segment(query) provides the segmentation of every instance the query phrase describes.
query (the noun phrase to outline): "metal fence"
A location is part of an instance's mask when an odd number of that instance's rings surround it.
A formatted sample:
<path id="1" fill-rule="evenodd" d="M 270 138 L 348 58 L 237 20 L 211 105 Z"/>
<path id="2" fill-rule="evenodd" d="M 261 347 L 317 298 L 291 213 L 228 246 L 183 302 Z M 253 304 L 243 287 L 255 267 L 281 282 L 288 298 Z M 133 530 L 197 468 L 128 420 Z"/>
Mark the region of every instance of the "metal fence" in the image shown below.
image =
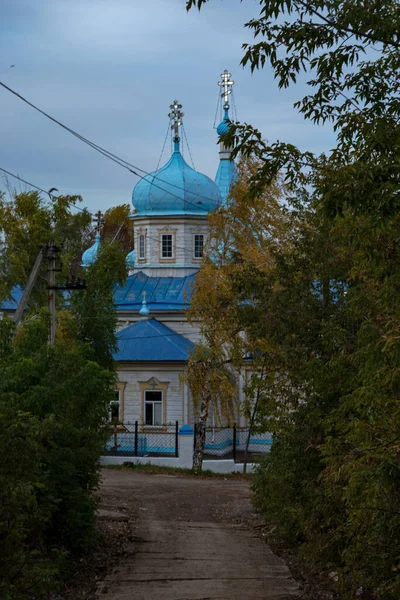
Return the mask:
<path id="1" fill-rule="evenodd" d="M 148 457 L 163 456 L 178 457 L 179 453 L 178 442 L 178 421 L 174 424 L 153 427 L 141 426 L 137 421 L 134 423 L 119 423 L 113 427 L 111 435 L 106 445 L 105 451 L 105 455 L 114 456 L 127 456 Z"/>
<path id="2" fill-rule="evenodd" d="M 234 425 L 233 427 L 207 427 L 204 452 L 204 459 L 232 459 L 236 462 L 243 462 L 247 447 L 247 460 L 253 459 L 258 456 L 268 454 L 270 451 L 272 443 L 272 433 L 251 433 L 249 441 L 249 428 L 241 428 Z M 196 442 L 196 435 L 194 439 L 194 445 Z"/>

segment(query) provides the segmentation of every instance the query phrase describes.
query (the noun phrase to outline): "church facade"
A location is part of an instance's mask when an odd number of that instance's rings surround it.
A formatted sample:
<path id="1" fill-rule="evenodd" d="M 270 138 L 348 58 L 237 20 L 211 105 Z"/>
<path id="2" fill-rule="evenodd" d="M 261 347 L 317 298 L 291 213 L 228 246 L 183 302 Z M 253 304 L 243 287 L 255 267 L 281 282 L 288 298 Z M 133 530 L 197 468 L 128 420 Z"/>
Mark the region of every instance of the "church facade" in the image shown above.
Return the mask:
<path id="1" fill-rule="evenodd" d="M 133 211 L 132 216 L 135 250 L 127 256 L 129 275 L 124 285 L 114 291 L 120 327 L 118 334 L 118 351 L 114 354 L 118 365 L 118 388 L 111 412 L 113 417 L 122 423 L 138 422 L 140 428 L 157 427 L 178 422 L 179 426 L 196 422 L 190 390 L 181 379 L 189 356 L 199 338 L 199 328 L 188 323 L 185 315 L 190 303 L 196 276 L 201 264 L 209 235 L 208 214 L 226 201 L 236 170 L 228 150 L 221 145 L 219 165 L 214 181 L 190 167 L 181 154 L 179 131 L 183 115 L 178 101 L 174 101 L 169 115 L 173 134 L 173 152 L 168 162 L 158 170 L 142 178 L 134 189 L 132 197 Z M 231 85 L 230 74 L 225 71 L 222 75 L 224 117 L 217 130 L 219 136 L 226 131 L 230 124 L 228 97 Z M 92 248 L 83 259 L 93 258 Z"/>

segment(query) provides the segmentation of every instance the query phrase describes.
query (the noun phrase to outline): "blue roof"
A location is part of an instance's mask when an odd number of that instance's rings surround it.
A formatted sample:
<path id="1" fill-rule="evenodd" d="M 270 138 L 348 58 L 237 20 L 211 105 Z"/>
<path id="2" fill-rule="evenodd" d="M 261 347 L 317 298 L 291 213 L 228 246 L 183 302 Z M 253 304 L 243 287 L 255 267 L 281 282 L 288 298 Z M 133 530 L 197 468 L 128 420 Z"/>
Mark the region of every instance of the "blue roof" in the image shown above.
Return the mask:
<path id="1" fill-rule="evenodd" d="M 100 235 L 96 233 L 94 244 L 83 253 L 82 258 L 82 262 L 81 266 L 84 267 L 88 267 L 90 266 L 96 261 L 100 245 Z"/>
<path id="2" fill-rule="evenodd" d="M 135 186 L 132 197 L 132 203 L 138 215 L 151 214 L 175 215 L 184 214 L 201 214 L 205 215 L 216 208 L 222 203 L 218 188 L 210 178 L 194 170 L 185 162 L 179 150 L 179 143 L 176 142 L 174 151 L 169 161 L 160 169 L 143 177 Z"/>
<path id="3" fill-rule="evenodd" d="M 128 277 L 122 286 L 116 286 L 114 293 L 114 299 L 118 310 L 138 311 L 142 308 L 143 292 L 146 292 L 146 296 L 147 307 L 151 310 L 162 310 L 166 311 L 175 310 L 184 310 L 189 307 L 193 291 L 196 274 L 185 277 L 149 277 L 140 271 Z"/>
<path id="4" fill-rule="evenodd" d="M 143 319 L 121 330 L 117 334 L 118 349 L 114 354 L 114 359 L 120 362 L 125 361 L 135 362 L 166 361 L 187 361 L 190 354 L 194 348 L 194 344 L 186 338 L 166 326 L 155 319 L 150 318 L 148 319 Z"/>
<path id="5" fill-rule="evenodd" d="M 220 161 L 215 180 L 215 182 L 219 189 L 222 199 L 222 203 L 225 204 L 228 197 L 231 186 L 235 181 L 237 177 L 237 173 L 236 168 L 234 161 L 227 159 L 222 159 Z"/>
<path id="6" fill-rule="evenodd" d="M 18 285 L 11 290 L 10 295 L 10 299 L 7 299 L 0 302 L 0 310 L 16 310 L 19 303 L 22 297 L 23 291 L 22 287 Z"/>

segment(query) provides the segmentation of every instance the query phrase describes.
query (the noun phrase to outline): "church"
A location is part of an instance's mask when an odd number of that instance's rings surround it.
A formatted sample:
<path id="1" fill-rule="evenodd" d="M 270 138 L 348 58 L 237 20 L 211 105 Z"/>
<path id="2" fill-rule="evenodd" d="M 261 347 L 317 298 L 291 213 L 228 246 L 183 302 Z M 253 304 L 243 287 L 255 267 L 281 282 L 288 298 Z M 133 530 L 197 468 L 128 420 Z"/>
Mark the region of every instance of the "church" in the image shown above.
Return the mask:
<path id="1" fill-rule="evenodd" d="M 169 115 L 173 140 L 173 152 L 167 163 L 159 169 L 143 177 L 134 188 L 132 196 L 132 218 L 135 250 L 127 254 L 127 263 L 129 275 L 123 286 L 115 288 L 115 297 L 119 326 L 117 335 L 118 347 L 115 357 L 117 363 L 118 387 L 111 411 L 112 419 L 125 424 L 139 423 L 139 427 L 156 427 L 178 423 L 179 427 L 195 422 L 194 406 L 188 386 L 180 380 L 189 356 L 199 338 L 199 329 L 188 323 L 185 313 L 190 303 L 196 276 L 201 264 L 209 235 L 208 214 L 226 202 L 236 172 L 230 151 L 221 144 L 219 155 L 219 163 L 214 180 L 190 167 L 182 156 L 180 133 L 183 118 L 182 105 L 176 100 L 171 104 Z M 222 93 L 224 116 L 217 129 L 218 137 L 228 130 L 230 122 L 228 99 L 233 83 L 227 70 L 223 72 L 220 83 Z M 101 242 L 98 234 L 94 244 L 82 255 L 82 265 L 87 267 L 95 260 Z"/>

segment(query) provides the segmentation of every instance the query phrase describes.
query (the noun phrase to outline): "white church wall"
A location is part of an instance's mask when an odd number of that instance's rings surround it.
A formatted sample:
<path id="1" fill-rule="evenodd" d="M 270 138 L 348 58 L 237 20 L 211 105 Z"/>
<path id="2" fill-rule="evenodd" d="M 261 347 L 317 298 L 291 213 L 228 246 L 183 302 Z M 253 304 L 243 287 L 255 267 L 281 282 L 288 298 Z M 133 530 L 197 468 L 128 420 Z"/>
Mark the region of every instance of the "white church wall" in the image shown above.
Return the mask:
<path id="1" fill-rule="evenodd" d="M 136 257 L 135 271 L 141 270 L 146 274 L 151 276 L 180 277 L 195 273 L 199 266 L 201 261 L 193 256 L 193 234 L 198 233 L 204 234 L 206 242 L 208 227 L 207 216 L 174 216 L 152 217 L 151 219 L 144 217 L 134 218 L 135 247 L 139 249 L 139 235 L 145 235 L 146 243 L 145 259 L 141 259 L 138 253 Z M 163 258 L 160 254 L 160 241 L 163 233 L 172 234 L 173 244 L 173 257 L 168 259 Z"/>
<path id="2" fill-rule="evenodd" d="M 184 402 L 184 384 L 180 381 L 180 377 L 183 372 L 184 367 L 180 368 L 161 369 L 158 364 L 153 367 L 125 367 L 117 371 L 119 381 L 126 383 L 124 392 L 122 421 L 131 423 L 138 421 L 141 426 L 143 423 L 143 404 L 144 400 L 142 394 L 143 389 L 146 388 L 145 383 L 149 382 L 148 389 L 163 389 L 164 393 L 163 398 L 163 414 L 165 417 L 165 424 L 179 422 L 179 426 L 184 425 L 183 420 L 185 411 Z M 153 388 L 150 382 L 152 378 L 156 379 L 160 385 Z"/>

